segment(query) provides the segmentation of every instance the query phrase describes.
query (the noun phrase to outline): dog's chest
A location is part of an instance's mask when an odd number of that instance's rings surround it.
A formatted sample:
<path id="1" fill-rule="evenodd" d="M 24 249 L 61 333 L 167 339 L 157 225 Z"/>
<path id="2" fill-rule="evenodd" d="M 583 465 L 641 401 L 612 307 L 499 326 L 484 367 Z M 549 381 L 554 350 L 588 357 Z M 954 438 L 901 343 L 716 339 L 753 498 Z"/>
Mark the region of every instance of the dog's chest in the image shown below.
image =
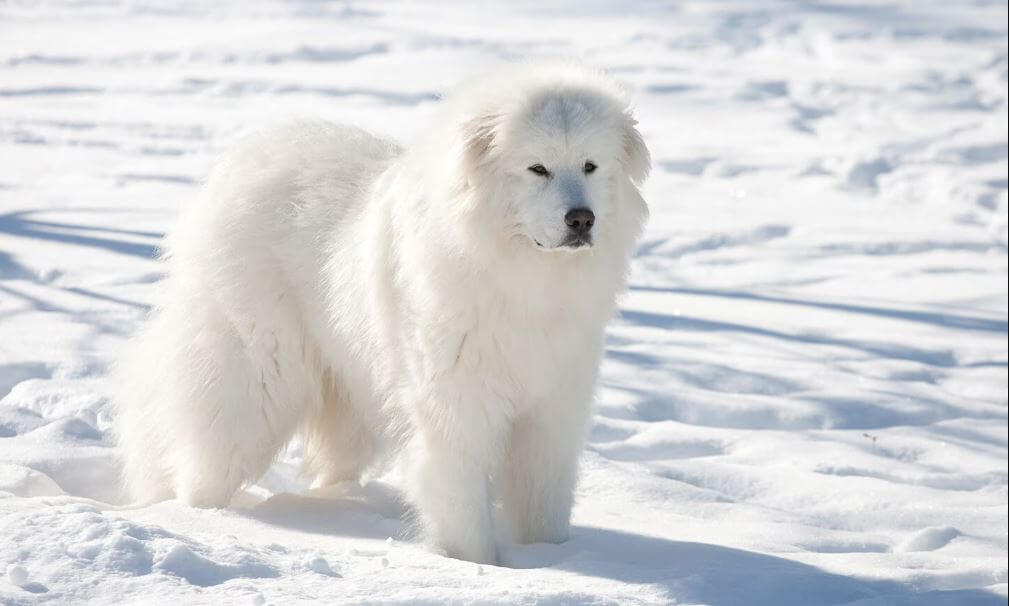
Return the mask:
<path id="1" fill-rule="evenodd" d="M 578 377 L 594 376 L 599 358 L 601 327 L 575 322 L 570 318 L 565 321 L 556 321 L 526 316 L 513 317 L 499 316 L 496 321 L 484 319 L 473 324 L 459 336 L 459 348 L 453 364 L 453 370 L 487 391 L 510 402 L 518 409 L 543 402 L 556 400 L 571 392 L 568 383 Z"/>

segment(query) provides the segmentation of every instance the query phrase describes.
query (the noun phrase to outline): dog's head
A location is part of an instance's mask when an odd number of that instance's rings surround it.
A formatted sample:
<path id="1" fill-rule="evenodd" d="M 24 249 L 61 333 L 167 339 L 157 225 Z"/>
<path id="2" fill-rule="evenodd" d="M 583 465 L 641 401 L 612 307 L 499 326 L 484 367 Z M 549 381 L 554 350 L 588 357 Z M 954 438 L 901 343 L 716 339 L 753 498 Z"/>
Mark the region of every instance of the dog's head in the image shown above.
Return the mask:
<path id="1" fill-rule="evenodd" d="M 578 252 L 612 241 L 633 239 L 647 211 L 636 187 L 646 178 L 650 164 L 649 153 L 630 113 L 625 93 L 607 77 L 588 69 L 568 65 L 524 73 L 470 91 L 473 112 L 461 126 L 461 159 L 468 186 L 477 190 L 480 201 L 476 219 L 498 235 L 545 252 Z"/>

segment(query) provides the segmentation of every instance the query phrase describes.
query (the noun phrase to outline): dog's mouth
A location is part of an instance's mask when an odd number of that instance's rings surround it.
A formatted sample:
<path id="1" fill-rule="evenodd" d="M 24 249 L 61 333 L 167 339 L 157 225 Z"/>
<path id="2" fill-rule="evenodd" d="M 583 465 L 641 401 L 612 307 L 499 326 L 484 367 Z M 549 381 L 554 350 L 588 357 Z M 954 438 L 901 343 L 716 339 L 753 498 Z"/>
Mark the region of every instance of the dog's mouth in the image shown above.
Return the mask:
<path id="1" fill-rule="evenodd" d="M 540 249 L 546 251 L 573 251 L 581 249 L 587 249 L 592 247 L 593 243 L 590 235 L 582 236 L 576 236 L 570 235 L 563 240 L 560 245 L 554 246 L 547 246 L 535 238 L 531 238 L 532 242 Z"/>
<path id="2" fill-rule="evenodd" d="M 590 234 L 584 235 L 568 235 L 561 244 L 561 248 L 575 249 L 584 248 L 590 248 L 592 245 L 592 239 Z"/>

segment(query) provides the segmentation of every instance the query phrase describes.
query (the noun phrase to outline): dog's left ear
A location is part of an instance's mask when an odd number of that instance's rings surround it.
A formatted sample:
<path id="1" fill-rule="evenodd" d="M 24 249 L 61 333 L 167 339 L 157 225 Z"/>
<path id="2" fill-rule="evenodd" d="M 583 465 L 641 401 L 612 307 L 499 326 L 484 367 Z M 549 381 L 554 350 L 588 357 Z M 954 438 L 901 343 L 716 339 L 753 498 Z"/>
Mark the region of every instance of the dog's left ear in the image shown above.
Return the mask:
<path id="1" fill-rule="evenodd" d="M 624 133 L 625 168 L 628 175 L 635 185 L 640 186 L 645 180 L 650 172 L 651 164 L 650 153 L 640 133 L 636 127 L 637 121 L 629 114 L 625 116 Z"/>

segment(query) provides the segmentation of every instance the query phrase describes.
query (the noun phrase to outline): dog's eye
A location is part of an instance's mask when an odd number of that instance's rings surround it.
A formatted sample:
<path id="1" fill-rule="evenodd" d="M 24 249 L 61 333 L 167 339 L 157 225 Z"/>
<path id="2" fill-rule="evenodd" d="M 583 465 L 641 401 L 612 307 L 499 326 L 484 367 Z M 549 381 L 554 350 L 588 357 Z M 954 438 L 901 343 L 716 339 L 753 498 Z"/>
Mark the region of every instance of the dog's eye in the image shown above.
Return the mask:
<path id="1" fill-rule="evenodd" d="M 586 174 L 591 174 L 597 169 L 597 165 L 590 161 L 588 161 L 584 164 L 583 171 Z"/>
<path id="2" fill-rule="evenodd" d="M 528 170 L 540 176 L 549 177 L 551 173 L 541 164 L 535 164 L 528 167 Z"/>

